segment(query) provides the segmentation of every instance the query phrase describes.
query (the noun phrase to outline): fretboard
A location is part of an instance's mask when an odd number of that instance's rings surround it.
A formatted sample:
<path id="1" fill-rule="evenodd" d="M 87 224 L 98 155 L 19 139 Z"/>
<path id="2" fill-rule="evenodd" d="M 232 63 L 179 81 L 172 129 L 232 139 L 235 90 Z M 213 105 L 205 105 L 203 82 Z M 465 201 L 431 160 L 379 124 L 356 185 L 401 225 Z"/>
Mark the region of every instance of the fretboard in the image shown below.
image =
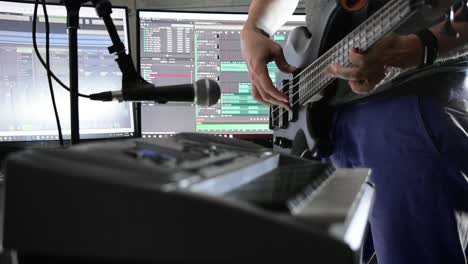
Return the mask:
<path id="1" fill-rule="evenodd" d="M 350 65 L 348 56 L 351 48 L 357 48 L 361 51 L 365 51 L 390 32 L 391 32 L 401 23 L 406 20 L 411 12 L 410 0 L 392 0 L 382 7 L 364 22 L 321 56 L 299 74 L 299 101 L 301 105 L 308 101 L 321 90 L 330 84 L 335 78 L 329 76 L 324 73 L 325 68 L 332 64 L 338 64 L 346 66 Z"/>

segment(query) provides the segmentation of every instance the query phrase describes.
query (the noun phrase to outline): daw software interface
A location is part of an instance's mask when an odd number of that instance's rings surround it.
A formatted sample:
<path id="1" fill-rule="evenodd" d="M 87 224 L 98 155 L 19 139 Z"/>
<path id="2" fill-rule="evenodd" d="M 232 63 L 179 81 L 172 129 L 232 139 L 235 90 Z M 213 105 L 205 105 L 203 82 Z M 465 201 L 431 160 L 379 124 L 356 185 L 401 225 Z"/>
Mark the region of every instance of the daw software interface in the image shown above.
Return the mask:
<path id="1" fill-rule="evenodd" d="M 222 94 L 219 103 L 211 107 L 201 107 L 188 103 L 170 103 L 163 105 L 148 103 L 143 104 L 141 109 L 143 137 L 154 137 L 181 132 L 199 132 L 223 135 L 260 135 L 271 134 L 268 124 L 269 108 L 256 102 L 251 94 L 252 87 L 246 65 L 241 54 L 240 34 L 247 15 L 241 14 L 197 13 L 175 12 L 139 11 L 139 52 L 140 70 L 143 77 L 157 86 L 191 83 L 201 78 L 211 78 L 219 82 Z M 294 15 L 288 23 L 284 26 L 272 37 L 283 46 L 286 42 L 289 32 L 296 27 L 304 24 L 305 18 L 301 15 Z M 271 77 L 275 83 L 279 71 L 273 62 L 267 66 Z"/>
<path id="2" fill-rule="evenodd" d="M 34 53 L 32 41 L 32 24 L 34 4 L 0 1 L 0 141 L 58 140 L 58 133 L 45 70 Z M 103 22 L 97 17 L 95 9 L 90 7 L 82 7 L 80 13 L 79 48 L 79 57 L 80 93 L 85 94 L 121 89 L 121 74 L 113 55 L 109 55 L 107 47 L 112 45 Z M 80 132 L 82 138 L 102 138 L 130 136 L 134 133 L 133 105 L 129 103 L 111 103 L 95 102 L 80 97 Z M 66 27 L 66 7 L 55 5 L 47 5 L 50 24 L 50 41 L 51 69 L 65 84 L 69 85 L 68 54 L 68 37 Z M 54 82 L 55 96 L 65 139 L 70 137 L 70 124 L 69 93 Z M 112 16 L 121 38 L 128 47 L 127 16 L 125 8 L 114 8 Z M 45 33 L 43 12 L 40 5 L 37 29 L 37 38 L 40 52 L 45 61 Z"/>

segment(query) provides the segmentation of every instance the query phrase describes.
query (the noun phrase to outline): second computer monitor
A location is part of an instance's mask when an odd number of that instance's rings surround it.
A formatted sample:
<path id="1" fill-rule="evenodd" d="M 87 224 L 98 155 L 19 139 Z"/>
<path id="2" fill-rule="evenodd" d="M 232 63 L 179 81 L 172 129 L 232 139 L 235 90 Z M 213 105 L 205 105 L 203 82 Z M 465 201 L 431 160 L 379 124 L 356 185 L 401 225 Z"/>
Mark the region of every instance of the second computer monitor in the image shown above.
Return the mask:
<path id="1" fill-rule="evenodd" d="M 222 95 L 219 103 L 211 107 L 201 107 L 188 103 L 171 103 L 164 105 L 146 103 L 142 105 L 141 114 L 142 133 L 144 137 L 154 137 L 181 132 L 197 132 L 228 135 L 267 135 L 272 133 L 269 129 L 268 121 L 269 115 L 269 107 L 256 102 L 251 94 L 252 85 L 249 76 L 246 64 L 242 57 L 240 40 L 241 30 L 247 18 L 247 14 L 206 13 L 151 11 L 139 11 L 139 61 L 141 73 L 144 78 L 157 86 L 190 83 L 202 78 L 210 78 L 216 80 L 220 83 Z M 305 19 L 304 15 L 294 15 L 288 23 L 284 26 L 272 37 L 283 46 L 291 29 L 304 24 Z M 278 69 L 272 62 L 268 67 L 270 75 L 274 82 L 277 77 Z"/>
<path id="2" fill-rule="evenodd" d="M 37 141 L 54 141 L 58 139 L 58 132 L 47 79 L 47 73 L 34 52 L 32 40 L 32 25 L 35 3 L 0 1 L 0 142 Z M 79 86 L 81 94 L 88 94 L 111 90 L 120 90 L 122 86 L 122 75 L 114 59 L 107 49 L 112 43 L 103 21 L 98 17 L 93 7 L 81 7 L 80 12 L 80 27 L 78 39 L 79 49 Z M 108 103 L 96 102 L 82 97 L 79 104 L 80 118 L 80 135 L 82 139 L 116 138 L 133 136 L 135 130 L 133 104 L 112 102 Z M 67 12 L 64 5 L 47 5 L 50 26 L 50 57 L 51 69 L 64 84 L 69 85 L 69 73 L 67 23 Z M 70 138 L 70 114 L 69 93 L 54 81 L 55 98 L 62 127 L 62 131 L 65 139 Z M 128 46 L 127 12 L 125 8 L 114 8 L 112 16 L 121 39 Z M 45 19 L 42 6 L 38 9 L 37 30 L 37 40 L 38 48 L 45 60 Z"/>

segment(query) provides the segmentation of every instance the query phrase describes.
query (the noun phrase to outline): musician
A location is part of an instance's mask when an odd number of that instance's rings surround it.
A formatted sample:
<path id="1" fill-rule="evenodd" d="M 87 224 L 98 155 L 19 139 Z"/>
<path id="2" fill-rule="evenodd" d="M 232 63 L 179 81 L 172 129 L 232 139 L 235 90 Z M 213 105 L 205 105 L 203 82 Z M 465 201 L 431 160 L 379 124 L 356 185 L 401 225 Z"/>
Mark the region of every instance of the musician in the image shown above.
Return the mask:
<path id="1" fill-rule="evenodd" d="M 434 60 L 434 56 L 443 56 L 468 41 L 468 23 L 462 22 L 453 23 L 453 27 L 459 34 L 459 38 L 443 33 L 443 22 L 416 34 L 392 34 L 364 53 L 354 47 L 348 54 L 353 66 L 331 65 L 326 69 L 326 74 L 345 80 L 349 85 L 346 90 L 338 91 L 332 101 L 337 102 L 332 132 L 334 143 L 334 150 L 330 160 L 339 167 L 367 167 L 372 169 L 372 180 L 376 189 L 376 198 L 373 211 L 370 217 L 370 231 L 363 249 L 362 260 L 365 263 L 372 259 L 384 264 L 445 263 L 467 263 L 466 251 L 468 240 L 468 107 L 467 93 L 456 93 L 454 87 L 442 80 L 452 81 L 460 77 L 460 73 L 441 73 L 427 79 L 425 84 L 418 87 L 408 84 L 385 93 L 374 89 L 385 76 L 387 67 L 391 66 L 401 68 L 417 67 Z M 252 0 L 249 16 L 242 32 L 242 42 L 243 54 L 248 66 L 253 85 L 252 93 L 255 99 L 262 103 L 290 107 L 288 97 L 277 90 L 268 75 L 266 63 L 275 61 L 280 70 L 291 74 L 295 69 L 286 62 L 281 46 L 269 38 L 287 19 L 297 6 L 298 0 Z M 307 0 L 306 5 L 308 28 L 315 26 L 310 23 L 311 17 L 319 12 L 327 0 Z M 425 59 L 422 51 L 428 45 L 436 46 L 438 52 Z M 370 0 L 368 5 L 378 5 L 383 0 Z M 352 101 L 353 96 L 365 99 Z"/>

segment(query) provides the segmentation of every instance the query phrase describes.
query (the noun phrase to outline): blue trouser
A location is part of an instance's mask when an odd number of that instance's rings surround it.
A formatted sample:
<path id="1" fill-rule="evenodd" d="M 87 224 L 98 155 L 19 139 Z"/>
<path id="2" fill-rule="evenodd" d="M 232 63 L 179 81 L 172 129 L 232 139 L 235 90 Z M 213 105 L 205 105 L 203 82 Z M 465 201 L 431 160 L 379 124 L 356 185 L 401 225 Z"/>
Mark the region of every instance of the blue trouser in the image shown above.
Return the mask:
<path id="1" fill-rule="evenodd" d="M 411 96 L 397 96 L 371 100 L 361 103 L 339 107 L 335 117 L 334 136 L 336 147 L 331 159 L 339 167 L 367 167 L 372 169 L 371 179 L 375 186 L 376 192 L 374 208 L 370 217 L 370 231 L 363 252 L 363 259 L 369 258 L 369 253 L 375 251 L 379 264 L 449 263 L 453 264 L 466 263 L 465 254 L 468 232 L 468 134 L 464 134 L 468 128 L 463 129 L 450 119 L 443 107 L 430 98 Z"/>

